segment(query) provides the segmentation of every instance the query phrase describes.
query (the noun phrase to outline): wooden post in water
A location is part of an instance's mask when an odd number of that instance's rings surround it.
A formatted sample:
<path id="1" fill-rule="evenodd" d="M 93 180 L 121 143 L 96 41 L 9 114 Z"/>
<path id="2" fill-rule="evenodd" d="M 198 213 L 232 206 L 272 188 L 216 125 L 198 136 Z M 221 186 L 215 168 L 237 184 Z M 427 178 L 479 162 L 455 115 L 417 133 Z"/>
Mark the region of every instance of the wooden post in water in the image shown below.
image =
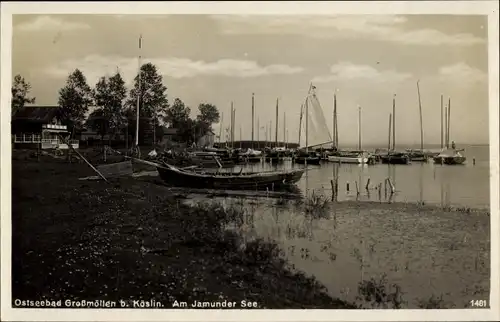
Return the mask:
<path id="1" fill-rule="evenodd" d="M 369 190 L 370 180 L 370 178 L 368 178 L 365 188 L 367 190 Z"/>
<path id="2" fill-rule="evenodd" d="M 334 201 L 335 199 L 335 189 L 334 180 L 330 180 L 331 187 L 332 191 L 331 201 Z"/>
<path id="3" fill-rule="evenodd" d="M 395 191 L 395 187 L 392 182 L 390 178 L 387 178 L 387 181 L 389 185 L 390 189 L 391 196 Z"/>

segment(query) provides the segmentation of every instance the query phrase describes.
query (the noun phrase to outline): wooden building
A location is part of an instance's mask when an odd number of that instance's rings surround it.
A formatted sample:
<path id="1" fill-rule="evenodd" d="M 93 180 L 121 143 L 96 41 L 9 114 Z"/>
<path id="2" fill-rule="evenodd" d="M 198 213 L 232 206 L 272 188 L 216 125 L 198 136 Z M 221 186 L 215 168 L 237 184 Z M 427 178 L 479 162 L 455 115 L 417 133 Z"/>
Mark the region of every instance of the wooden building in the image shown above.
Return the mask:
<path id="1" fill-rule="evenodd" d="M 31 149 L 39 148 L 44 149 L 69 149 L 68 145 L 60 139 L 61 135 L 65 140 L 69 140 L 70 134 L 67 129 L 66 125 L 62 125 L 57 116 L 58 106 L 25 106 L 16 111 L 11 120 L 11 128 L 12 140 L 14 148 Z M 79 147 L 79 140 L 70 140 L 69 143 L 75 148 Z"/>

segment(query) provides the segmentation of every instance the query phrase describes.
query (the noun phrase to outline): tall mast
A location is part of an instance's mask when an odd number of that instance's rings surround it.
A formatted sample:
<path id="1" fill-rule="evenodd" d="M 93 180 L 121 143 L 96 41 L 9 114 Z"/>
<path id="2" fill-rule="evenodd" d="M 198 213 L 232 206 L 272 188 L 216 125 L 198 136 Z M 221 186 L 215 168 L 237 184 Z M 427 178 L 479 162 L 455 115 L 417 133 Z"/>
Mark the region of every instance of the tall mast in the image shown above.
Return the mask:
<path id="1" fill-rule="evenodd" d="M 259 150 L 260 148 L 260 129 L 259 118 L 257 118 L 257 144 Z"/>
<path id="2" fill-rule="evenodd" d="M 449 98 L 448 103 L 448 130 L 447 128 L 448 136 L 448 144 L 449 146 L 450 136 L 451 120 L 451 98 Z"/>
<path id="3" fill-rule="evenodd" d="M 392 113 L 390 113 L 389 116 L 388 134 L 388 152 L 390 151 L 391 147 L 391 135 L 392 119 Z"/>
<path id="4" fill-rule="evenodd" d="M 235 147 L 234 146 L 234 111 L 234 105 L 232 100 L 231 102 L 231 115 L 230 132 L 230 136 L 231 148 Z"/>
<path id="5" fill-rule="evenodd" d="M 338 138 L 337 119 L 337 100 L 336 93 L 334 93 L 334 101 L 333 120 L 333 145 L 337 150 L 338 148 Z"/>
<path id="6" fill-rule="evenodd" d="M 254 93 L 252 93 L 252 123 L 251 140 L 252 140 L 251 147 L 253 150 L 254 146 Z"/>
<path id="7" fill-rule="evenodd" d="M 298 144 L 300 148 L 301 137 L 302 127 L 302 122 L 304 107 L 304 103 L 302 103 L 301 106 L 299 120 L 299 131 Z"/>
<path id="8" fill-rule="evenodd" d="M 448 150 L 448 104 L 446 104 L 444 108 L 444 145 Z"/>
<path id="9" fill-rule="evenodd" d="M 440 141 L 441 145 L 440 146 L 442 150 L 444 148 L 443 131 L 443 96 L 441 93 L 440 102 L 440 106 L 441 110 L 440 117 Z"/>
<path id="10" fill-rule="evenodd" d="M 221 143 L 221 139 L 223 124 L 224 113 L 222 111 L 221 116 L 221 118 L 219 128 L 219 143 Z"/>
<path id="11" fill-rule="evenodd" d="M 394 94 L 393 99 L 393 109 L 392 118 L 393 122 L 392 131 L 392 149 L 395 150 L 396 138 L 395 134 L 396 132 L 396 122 L 395 105 L 395 100 L 396 94 Z"/>
<path id="12" fill-rule="evenodd" d="M 138 91 L 137 95 L 136 112 L 136 133 L 135 144 L 138 148 L 139 144 L 139 122 L 140 112 L 139 112 L 142 93 L 141 85 L 142 81 L 141 62 L 141 58 L 142 38 L 142 33 L 139 38 L 139 42 L 138 69 Z"/>
<path id="13" fill-rule="evenodd" d="M 286 112 L 284 112 L 283 121 L 283 142 L 285 146 L 286 138 Z"/>
<path id="14" fill-rule="evenodd" d="M 278 125 L 279 121 L 278 116 L 279 107 L 278 98 L 276 100 L 276 116 L 275 133 L 275 147 L 279 146 L 278 145 Z"/>
<path id="15" fill-rule="evenodd" d="M 235 115 L 236 111 L 233 107 L 233 147 L 234 149 L 235 133 L 235 128 L 236 122 L 235 124 L 236 119 L 235 121 Z"/>
<path id="16" fill-rule="evenodd" d="M 419 79 L 417 82 L 417 88 L 419 104 L 419 108 L 420 126 L 420 146 L 422 152 L 423 150 L 423 128 L 422 111 L 421 100 L 419 86 Z"/>
<path id="17" fill-rule="evenodd" d="M 305 116 L 306 120 L 305 129 L 305 137 L 306 153 L 308 153 L 308 113 L 309 106 L 308 102 L 309 98 L 309 94 L 307 98 L 306 97 L 305 108 Z"/>
<path id="18" fill-rule="evenodd" d="M 358 106 L 358 151 L 361 151 L 362 144 L 361 137 L 361 106 Z"/>

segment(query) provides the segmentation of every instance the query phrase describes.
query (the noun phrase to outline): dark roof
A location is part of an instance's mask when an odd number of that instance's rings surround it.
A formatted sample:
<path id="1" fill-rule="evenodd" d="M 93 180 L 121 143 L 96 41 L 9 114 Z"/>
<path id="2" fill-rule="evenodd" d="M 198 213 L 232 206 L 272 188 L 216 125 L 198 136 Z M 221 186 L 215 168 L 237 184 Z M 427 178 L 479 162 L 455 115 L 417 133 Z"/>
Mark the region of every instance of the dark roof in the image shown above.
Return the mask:
<path id="1" fill-rule="evenodd" d="M 44 122 L 49 123 L 56 115 L 58 110 L 58 106 L 24 106 L 24 107 L 16 111 L 11 120 L 26 120 L 34 122 Z"/>

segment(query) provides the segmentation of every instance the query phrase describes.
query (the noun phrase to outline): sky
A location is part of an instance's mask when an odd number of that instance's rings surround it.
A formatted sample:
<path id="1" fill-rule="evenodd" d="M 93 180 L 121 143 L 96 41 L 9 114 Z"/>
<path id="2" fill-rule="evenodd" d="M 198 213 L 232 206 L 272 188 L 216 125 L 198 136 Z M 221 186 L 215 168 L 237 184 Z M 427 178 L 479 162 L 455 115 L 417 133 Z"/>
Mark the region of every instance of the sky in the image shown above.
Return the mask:
<path id="1" fill-rule="evenodd" d="M 251 139 L 251 110 L 252 92 L 255 96 L 255 138 L 265 139 L 265 127 L 272 121 L 273 140 L 276 115 L 275 104 L 279 101 L 278 139 L 282 141 L 284 132 L 288 132 L 288 141 L 298 142 L 300 108 L 306 97 L 311 81 L 314 86 L 328 126 L 332 130 L 333 94 L 337 93 L 339 145 L 352 146 L 358 143 L 358 105 L 361 109 L 362 140 L 364 144 L 387 145 L 389 114 L 392 110 L 392 98 L 396 94 L 396 135 L 398 144 L 420 144 L 419 109 L 417 87 L 419 81 L 423 115 L 424 140 L 425 144 L 440 144 L 440 95 L 444 95 L 445 104 L 451 98 L 451 140 L 465 144 L 488 144 L 488 101 L 487 16 L 467 15 L 256 15 L 246 16 L 232 15 L 13 15 L 12 75 L 21 74 L 32 86 L 32 93 L 38 105 L 57 105 L 58 93 L 69 73 L 78 67 L 86 75 L 89 85 L 94 86 L 100 76 L 112 76 L 118 69 L 129 86 L 137 72 L 139 52 L 143 63 L 153 62 L 162 74 L 170 104 L 178 97 L 196 113 L 198 104 L 205 102 L 215 104 L 223 116 L 223 128 L 229 125 L 231 101 L 236 109 L 236 138 Z M 139 34 L 143 36 L 142 49 L 138 49 Z M 220 124 L 214 124 L 214 131 L 218 134 Z"/>

